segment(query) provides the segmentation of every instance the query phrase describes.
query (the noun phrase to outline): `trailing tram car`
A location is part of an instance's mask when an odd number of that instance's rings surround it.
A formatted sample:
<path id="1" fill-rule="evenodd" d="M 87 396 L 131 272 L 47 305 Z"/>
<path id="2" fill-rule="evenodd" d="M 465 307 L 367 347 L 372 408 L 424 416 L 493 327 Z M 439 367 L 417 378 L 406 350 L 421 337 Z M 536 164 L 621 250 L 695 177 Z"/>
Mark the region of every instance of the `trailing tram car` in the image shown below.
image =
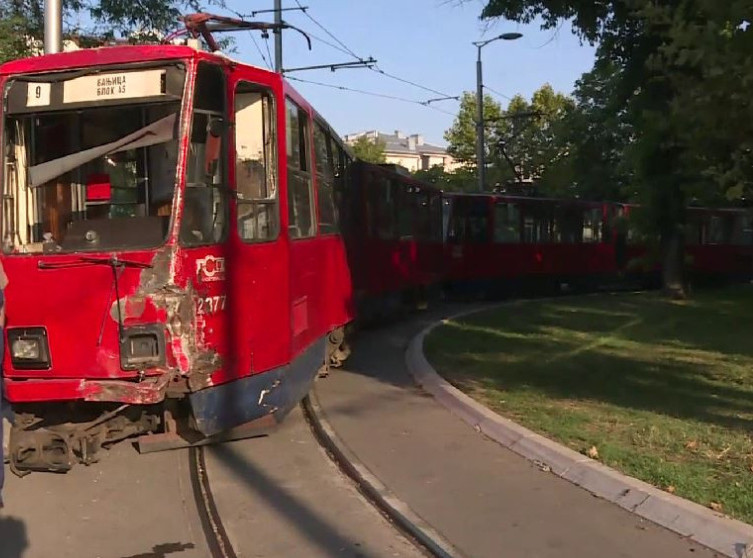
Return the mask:
<path id="1" fill-rule="evenodd" d="M 620 241 L 613 236 L 610 224 L 615 214 L 614 206 L 608 203 L 485 194 L 447 194 L 446 199 L 446 286 L 451 293 L 496 296 L 591 289 L 610 284 L 619 270 L 626 269 L 627 254 L 616 254 L 615 243 Z"/>
<path id="2" fill-rule="evenodd" d="M 449 294 L 459 296 L 497 296 L 603 290 L 621 288 L 652 288 L 661 285 L 661 271 L 659 257 L 645 239 L 639 237 L 630 219 L 636 208 L 627 204 L 486 194 L 448 194 L 444 195 L 445 278 L 443 283 Z M 695 282 L 750 280 L 753 276 L 753 212 L 743 209 L 688 208 L 689 217 L 686 252 L 690 277 Z"/>
<path id="3" fill-rule="evenodd" d="M 693 281 L 700 284 L 724 281 L 740 282 L 753 280 L 753 209 L 715 209 L 690 207 L 688 211 L 688 222 L 686 228 L 686 250 L 689 270 Z"/>
<path id="4" fill-rule="evenodd" d="M 351 277 L 337 212 L 347 178 L 350 156 L 330 127 L 280 75 L 185 45 L 118 46 L 47 55 L 10 62 L 0 67 L 0 83 L 3 90 L 2 261 L 9 278 L 3 388 L 17 416 L 10 437 L 10 461 L 14 471 L 66 471 L 77 462 L 93 463 L 101 446 L 138 434 L 143 447 L 169 447 L 179 426 L 184 437 L 212 438 L 242 425 L 263 429 L 279 421 L 306 394 L 318 370 L 342 359 L 343 328 L 355 317 Z"/>
<path id="5" fill-rule="evenodd" d="M 398 313 L 404 308 L 412 306 L 424 306 L 432 295 L 436 295 L 444 273 L 442 226 L 442 194 L 439 189 L 417 180 L 389 165 L 379 165 L 358 161 L 352 166 L 347 213 L 350 217 L 345 235 L 351 265 L 359 323 L 366 323 Z"/>

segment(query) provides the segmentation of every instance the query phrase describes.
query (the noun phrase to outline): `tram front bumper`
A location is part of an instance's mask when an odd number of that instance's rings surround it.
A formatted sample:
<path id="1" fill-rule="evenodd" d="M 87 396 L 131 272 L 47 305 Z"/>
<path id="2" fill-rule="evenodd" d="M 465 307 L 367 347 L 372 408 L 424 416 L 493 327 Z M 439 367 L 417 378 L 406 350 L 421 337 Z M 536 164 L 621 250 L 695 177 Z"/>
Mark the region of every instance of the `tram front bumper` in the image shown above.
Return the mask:
<path id="1" fill-rule="evenodd" d="M 12 403 L 21 403 L 82 400 L 92 402 L 114 402 L 138 405 L 150 405 L 163 401 L 172 375 L 166 372 L 157 376 L 147 377 L 141 381 L 104 380 L 90 379 L 25 379 L 21 380 L 5 377 L 4 382 L 6 398 Z"/>

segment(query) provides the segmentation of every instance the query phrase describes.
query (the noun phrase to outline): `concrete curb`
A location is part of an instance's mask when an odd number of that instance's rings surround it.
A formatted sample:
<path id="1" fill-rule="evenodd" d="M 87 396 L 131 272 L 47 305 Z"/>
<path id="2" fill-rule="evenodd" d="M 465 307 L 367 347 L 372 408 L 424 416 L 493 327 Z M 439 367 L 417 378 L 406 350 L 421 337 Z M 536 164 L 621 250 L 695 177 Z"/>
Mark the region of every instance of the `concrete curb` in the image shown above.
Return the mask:
<path id="1" fill-rule="evenodd" d="M 697 504 L 665 492 L 644 482 L 622 474 L 615 470 L 533 432 L 495 413 L 452 386 L 437 373 L 426 359 L 423 350 L 424 338 L 436 327 L 447 321 L 478 312 L 477 310 L 463 312 L 429 326 L 411 340 L 406 353 L 406 362 L 408 370 L 418 384 L 452 412 L 479 431 L 510 450 L 539 465 L 544 465 L 557 475 L 625 509 L 694 541 L 732 558 L 753 558 L 753 526 L 731 519 Z"/>
<path id="2" fill-rule="evenodd" d="M 356 485 L 359 490 L 369 500 L 392 522 L 405 534 L 433 556 L 440 558 L 466 558 L 463 554 L 421 518 L 405 503 L 396 497 L 355 455 L 339 437 L 328 420 L 320 404 L 314 387 L 309 394 L 302 402 L 304 413 L 315 435 L 336 464 Z"/>

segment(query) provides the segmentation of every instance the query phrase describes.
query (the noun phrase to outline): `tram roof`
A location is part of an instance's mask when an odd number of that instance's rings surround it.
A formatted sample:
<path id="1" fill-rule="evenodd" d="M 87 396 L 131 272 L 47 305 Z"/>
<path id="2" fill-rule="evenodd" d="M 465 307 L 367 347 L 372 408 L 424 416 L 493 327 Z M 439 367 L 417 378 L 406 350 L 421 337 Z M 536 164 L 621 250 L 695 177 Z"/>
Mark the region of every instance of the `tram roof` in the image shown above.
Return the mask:
<path id="1" fill-rule="evenodd" d="M 106 65 L 115 65 L 151 61 L 187 59 L 198 59 L 231 64 L 243 64 L 258 71 L 270 74 L 275 73 L 268 70 L 231 59 L 224 55 L 205 52 L 185 45 L 122 45 L 98 47 L 25 58 L 10 61 L 0 66 L 0 75 L 4 75 L 59 71 L 91 66 Z"/>

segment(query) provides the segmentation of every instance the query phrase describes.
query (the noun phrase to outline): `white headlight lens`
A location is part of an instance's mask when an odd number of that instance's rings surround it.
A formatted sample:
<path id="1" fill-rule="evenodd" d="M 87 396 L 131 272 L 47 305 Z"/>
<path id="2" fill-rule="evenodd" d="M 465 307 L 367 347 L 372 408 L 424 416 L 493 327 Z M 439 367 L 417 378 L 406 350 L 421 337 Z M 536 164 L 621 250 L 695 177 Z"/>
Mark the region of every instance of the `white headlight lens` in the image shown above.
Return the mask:
<path id="1" fill-rule="evenodd" d="M 13 358 L 21 360 L 40 360 L 40 347 L 39 340 L 35 339 L 28 339 L 21 338 L 13 340 L 11 350 Z"/>

